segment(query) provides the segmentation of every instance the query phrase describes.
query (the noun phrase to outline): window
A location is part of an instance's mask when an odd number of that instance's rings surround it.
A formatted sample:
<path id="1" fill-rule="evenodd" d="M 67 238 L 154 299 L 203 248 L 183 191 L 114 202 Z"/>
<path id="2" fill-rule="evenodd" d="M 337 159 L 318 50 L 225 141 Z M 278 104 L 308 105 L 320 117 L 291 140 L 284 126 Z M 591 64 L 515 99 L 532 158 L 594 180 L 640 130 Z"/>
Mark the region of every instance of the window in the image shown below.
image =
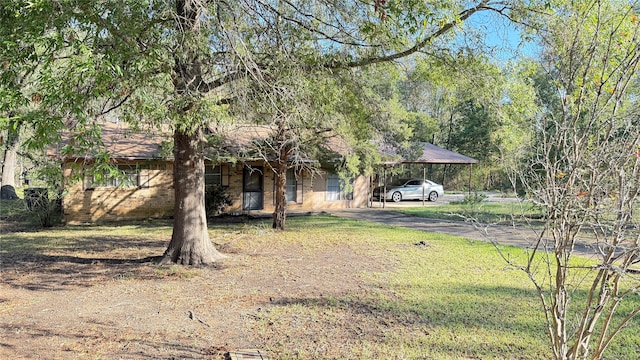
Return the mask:
<path id="1" fill-rule="evenodd" d="M 222 186 L 222 174 L 220 166 L 215 166 L 207 165 L 205 169 L 205 187 L 210 188 L 216 186 Z"/>
<path id="2" fill-rule="evenodd" d="M 289 202 L 296 202 L 297 200 L 297 183 L 294 169 L 288 169 L 286 175 L 286 201 Z"/>
<path id="3" fill-rule="evenodd" d="M 327 179 L 327 193 L 326 200 L 330 201 L 341 200 L 353 200 L 353 192 L 346 192 L 346 184 L 338 175 L 334 174 L 328 174 Z"/>
<path id="4" fill-rule="evenodd" d="M 85 189 L 104 188 L 149 188 L 149 171 L 146 169 L 142 170 L 142 166 L 130 165 L 116 165 L 113 170 L 106 173 L 97 174 L 92 172 L 87 173 L 85 176 Z"/>
<path id="5" fill-rule="evenodd" d="M 149 188 L 150 186 L 150 175 L 151 169 L 149 165 L 148 165 L 137 166 L 138 183 L 137 183 L 139 188 Z"/>

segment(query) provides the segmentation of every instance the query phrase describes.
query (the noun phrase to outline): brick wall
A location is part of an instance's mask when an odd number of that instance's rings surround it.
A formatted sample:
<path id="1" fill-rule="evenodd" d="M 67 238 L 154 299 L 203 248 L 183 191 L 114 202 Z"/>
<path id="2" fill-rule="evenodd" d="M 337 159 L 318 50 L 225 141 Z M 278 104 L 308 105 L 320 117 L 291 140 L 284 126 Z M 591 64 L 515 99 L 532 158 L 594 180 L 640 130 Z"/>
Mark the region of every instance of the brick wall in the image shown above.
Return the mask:
<path id="1" fill-rule="evenodd" d="M 141 188 L 112 188 L 96 186 L 92 189 L 86 189 L 86 183 L 82 176 L 76 182 L 69 182 L 74 172 L 83 171 L 78 165 L 66 164 L 64 168 L 64 175 L 67 180 L 66 195 L 63 200 L 64 220 L 69 223 L 83 223 L 170 217 L 173 211 L 174 198 L 173 181 L 173 164 L 169 162 L 157 162 L 149 164 L 149 162 L 132 162 L 131 165 L 144 165 L 145 169 L 139 170 L 149 177 L 149 186 Z M 305 170 L 297 181 L 302 182 L 297 191 L 298 201 L 287 203 L 288 211 L 316 211 L 346 208 L 366 208 L 369 182 L 366 176 L 358 176 L 354 182 L 354 196 L 352 200 L 326 200 L 327 183 L 326 172 L 312 174 Z M 235 214 L 247 213 L 243 209 L 243 165 L 225 165 L 222 174 L 222 182 L 234 203 L 224 209 L 224 213 Z M 259 211 L 269 213 L 274 211 L 274 174 L 268 167 L 263 166 L 263 209 Z M 259 163 L 251 163 L 252 167 L 263 165 Z"/>
<path id="2" fill-rule="evenodd" d="M 354 196 L 352 200 L 337 200 L 327 201 L 327 187 L 326 172 L 322 171 L 314 174 L 308 171 L 304 171 L 301 175 L 298 181 L 302 183 L 297 194 L 298 202 L 288 202 L 287 207 L 288 211 L 316 211 L 345 208 L 362 208 L 367 206 L 369 181 L 367 176 L 358 176 L 354 182 Z M 232 205 L 225 208 L 225 213 L 234 214 L 247 213 L 243 209 L 243 198 L 242 194 L 243 188 L 243 167 L 240 165 L 230 166 L 228 192 L 231 196 L 233 201 Z M 274 197 L 275 193 L 274 182 L 274 174 L 266 165 L 263 169 L 263 208 L 260 212 L 271 213 L 274 209 Z M 259 166 L 259 163 L 252 163 L 251 166 Z"/>
<path id="3" fill-rule="evenodd" d="M 141 175 L 148 178 L 148 187 L 136 188 L 124 188 L 95 186 L 88 189 L 87 180 L 84 175 L 77 173 L 85 170 L 81 167 L 70 163 L 64 165 L 63 172 L 67 183 L 63 200 L 63 218 L 66 223 L 83 223 L 170 217 L 173 211 L 174 197 L 172 172 L 174 167 L 170 162 L 140 163 L 133 162 L 129 165 L 142 165 Z M 72 182 L 73 174 L 80 176 L 75 176 L 76 180 Z"/>

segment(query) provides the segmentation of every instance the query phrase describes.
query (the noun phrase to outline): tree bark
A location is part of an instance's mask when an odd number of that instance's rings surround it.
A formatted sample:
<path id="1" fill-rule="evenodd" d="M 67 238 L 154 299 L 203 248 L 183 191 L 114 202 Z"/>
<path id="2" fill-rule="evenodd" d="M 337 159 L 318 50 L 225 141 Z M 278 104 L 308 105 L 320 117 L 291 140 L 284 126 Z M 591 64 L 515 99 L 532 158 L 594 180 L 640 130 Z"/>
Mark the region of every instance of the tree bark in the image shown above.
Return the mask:
<path id="1" fill-rule="evenodd" d="M 176 130 L 174 134 L 174 154 L 175 158 L 174 171 L 174 192 L 175 196 L 174 211 L 174 223 L 172 237 L 168 247 L 163 256 L 162 263 L 175 263 L 185 265 L 209 265 L 225 256 L 216 250 L 209 238 L 205 209 L 204 158 L 202 140 L 202 131 L 199 130 L 192 134 Z"/>
<path id="2" fill-rule="evenodd" d="M 273 222 L 272 227 L 274 229 L 285 230 L 286 214 L 286 180 L 287 166 L 286 159 L 279 159 L 274 170 L 275 170 L 276 185 L 275 188 L 275 207 L 273 215 Z"/>
<path id="3" fill-rule="evenodd" d="M 15 128 L 9 125 L 7 140 L 2 167 L 2 176 L 0 181 L 1 185 L 0 190 L 0 199 L 5 200 L 14 200 L 19 199 L 15 190 L 15 170 L 17 162 L 17 152 L 19 144 L 19 132 L 20 124 Z"/>
<path id="4" fill-rule="evenodd" d="M 208 265 L 224 257 L 215 248 L 209 237 L 206 217 L 204 171 L 204 138 L 202 127 L 195 124 L 200 119 L 190 119 L 189 111 L 198 100 L 206 95 L 197 88 L 202 79 L 202 67 L 198 58 L 197 44 L 190 43 L 189 38 L 200 32 L 198 23 L 201 19 L 202 4 L 198 1 L 178 0 L 176 4 L 177 17 L 176 22 L 177 31 L 183 34 L 185 39 L 181 44 L 181 48 L 175 52 L 173 81 L 175 98 L 187 100 L 176 109 L 178 117 L 186 123 L 177 125 L 174 134 L 174 223 L 172 237 L 161 262 L 188 265 Z"/>
<path id="5" fill-rule="evenodd" d="M 286 175 L 288 168 L 288 160 L 292 150 L 291 144 L 287 144 L 288 138 L 288 131 L 283 121 L 281 119 L 278 123 L 278 132 L 276 136 L 276 142 L 275 147 L 277 150 L 277 158 L 274 170 L 276 176 L 275 197 L 275 207 L 273 215 L 273 229 L 285 230 L 286 214 Z"/>

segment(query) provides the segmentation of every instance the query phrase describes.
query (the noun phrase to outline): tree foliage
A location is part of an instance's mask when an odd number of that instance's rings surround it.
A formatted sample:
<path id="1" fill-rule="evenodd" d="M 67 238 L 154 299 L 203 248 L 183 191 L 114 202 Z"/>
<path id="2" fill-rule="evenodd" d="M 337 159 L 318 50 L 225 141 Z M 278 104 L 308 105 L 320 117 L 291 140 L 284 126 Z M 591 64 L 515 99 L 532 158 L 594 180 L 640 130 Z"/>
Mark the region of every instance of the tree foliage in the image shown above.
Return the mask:
<path id="1" fill-rule="evenodd" d="M 119 118 L 143 127 L 152 127 L 165 122 L 174 130 L 174 145 L 176 197 L 175 217 L 177 225 L 200 219 L 190 232 L 182 232 L 183 226 L 176 226 L 165 259 L 192 264 L 211 263 L 217 256 L 208 244 L 201 183 L 197 176 L 190 180 L 186 174 L 201 174 L 204 138 L 202 129 L 209 124 L 225 119 L 226 106 L 236 100 L 248 81 L 270 85 L 275 78 L 270 74 L 279 69 L 323 70 L 328 72 L 396 60 L 413 54 L 441 39 L 476 12 L 491 9 L 494 5 L 504 9 L 504 4 L 487 0 L 472 2 L 425 2 L 410 0 L 371 3 L 363 1 L 268 1 L 212 2 L 187 0 L 165 1 L 25 1 L 3 2 L 0 11 L 4 32 L 14 32 L 9 41 L 13 47 L 3 54 L 3 62 L 11 67 L 26 64 L 25 59 L 37 58 L 40 64 L 33 91 L 41 101 L 41 114 L 31 125 L 35 129 L 29 143 L 40 145 L 58 141 L 62 131 L 69 131 L 72 145 L 99 142 L 99 117 L 117 110 Z M 86 150 L 100 158 L 99 147 L 87 146 Z M 276 110 L 289 104 L 272 103 Z M 78 151 L 69 146 L 67 155 Z"/>

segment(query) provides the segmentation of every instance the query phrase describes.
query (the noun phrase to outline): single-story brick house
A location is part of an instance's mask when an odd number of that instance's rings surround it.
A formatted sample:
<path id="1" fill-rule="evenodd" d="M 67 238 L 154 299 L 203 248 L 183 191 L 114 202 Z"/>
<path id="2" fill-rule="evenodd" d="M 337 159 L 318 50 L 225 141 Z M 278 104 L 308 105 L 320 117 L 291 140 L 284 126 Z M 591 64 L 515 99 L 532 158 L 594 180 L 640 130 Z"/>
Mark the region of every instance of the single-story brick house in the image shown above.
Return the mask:
<path id="1" fill-rule="evenodd" d="M 174 201 L 173 178 L 173 159 L 165 145 L 172 141 L 169 133 L 149 133 L 132 131 L 122 123 L 105 122 L 102 126 L 102 140 L 115 166 L 126 176 L 114 177 L 92 174 L 90 168 L 94 160 L 91 156 L 67 157 L 62 159 L 63 175 L 66 181 L 62 203 L 64 221 L 68 223 L 81 223 L 168 217 L 172 215 Z M 214 163 L 206 160 L 205 179 L 206 192 L 222 187 L 230 197 L 233 203 L 224 209 L 224 213 L 239 214 L 254 212 L 274 212 L 275 177 L 265 160 L 246 158 L 239 161 Z M 287 178 L 287 198 L 289 211 L 314 211 L 342 208 L 367 207 L 371 182 L 368 176 L 358 176 L 347 193 L 340 178 L 330 170 L 319 165 L 315 171 L 290 169 Z M 259 127 L 247 127 L 236 131 L 236 138 L 227 137 L 227 142 L 236 145 L 236 150 L 250 143 L 251 139 L 263 135 Z M 54 156 L 60 153 L 53 148 L 49 155 Z"/>

